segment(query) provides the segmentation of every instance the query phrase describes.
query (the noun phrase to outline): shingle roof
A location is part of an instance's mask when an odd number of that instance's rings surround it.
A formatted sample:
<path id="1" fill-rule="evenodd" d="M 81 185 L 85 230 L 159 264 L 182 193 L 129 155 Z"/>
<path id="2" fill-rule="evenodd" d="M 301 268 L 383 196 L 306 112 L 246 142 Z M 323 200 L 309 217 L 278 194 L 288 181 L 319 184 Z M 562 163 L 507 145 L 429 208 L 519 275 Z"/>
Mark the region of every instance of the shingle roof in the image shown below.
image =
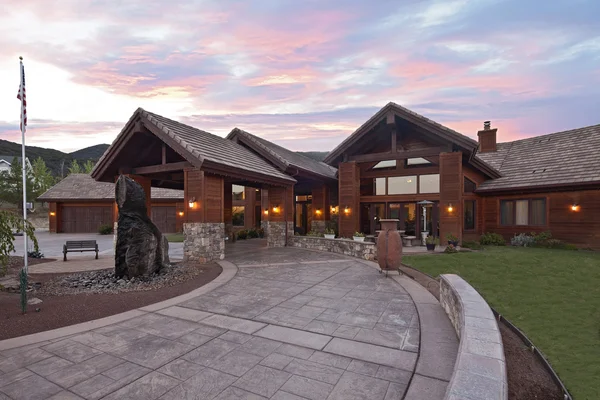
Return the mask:
<path id="1" fill-rule="evenodd" d="M 21 159 L 20 157 L 14 156 L 4 155 L 0 155 L 0 160 L 3 160 L 11 164 L 13 163 L 13 159 L 17 158 L 17 161 L 20 161 Z"/>
<path id="2" fill-rule="evenodd" d="M 44 201 L 64 201 L 87 200 L 114 200 L 115 196 L 115 183 L 95 181 L 89 174 L 70 174 L 43 194 L 38 199 Z M 151 198 L 157 200 L 183 200 L 184 194 L 182 190 L 151 187 Z"/>
<path id="3" fill-rule="evenodd" d="M 600 182 L 600 125 L 592 126 L 504 143 L 498 143 L 496 152 L 479 153 L 475 156 L 500 171 L 502 177 L 486 181 L 478 187 L 477 192 L 519 188 L 526 188 L 538 186 L 584 184 L 596 181 Z"/>
<path id="4" fill-rule="evenodd" d="M 287 167 L 291 166 L 327 178 L 336 179 L 337 169 L 322 162 L 317 161 L 306 156 L 287 149 L 236 127 L 226 138 L 231 139 L 238 135 L 247 140 L 251 147 L 258 147 L 262 149 L 274 158 L 280 163 Z"/>

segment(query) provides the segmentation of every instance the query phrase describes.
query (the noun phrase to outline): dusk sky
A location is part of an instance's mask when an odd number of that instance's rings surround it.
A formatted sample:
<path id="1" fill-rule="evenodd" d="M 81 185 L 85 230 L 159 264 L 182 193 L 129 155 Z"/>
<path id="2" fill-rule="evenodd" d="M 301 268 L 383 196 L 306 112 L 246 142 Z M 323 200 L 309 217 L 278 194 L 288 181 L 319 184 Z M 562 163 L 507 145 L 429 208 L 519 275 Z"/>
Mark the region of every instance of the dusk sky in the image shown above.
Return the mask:
<path id="1" fill-rule="evenodd" d="M 19 83 L 19 56 L 24 56 L 28 107 L 27 144 L 71 151 L 95 144 L 111 143 L 137 106 L 224 137 L 235 126 L 294 150 L 329 151 L 390 100 L 474 138 L 486 119 L 497 129 L 500 142 L 600 123 L 600 0 L 445 0 L 441 1 L 411 0 L 314 0 L 196 1 L 162 0 L 94 1 L 72 0 L 5 0 L 0 19 L 0 138 L 20 143 L 18 87 Z"/>

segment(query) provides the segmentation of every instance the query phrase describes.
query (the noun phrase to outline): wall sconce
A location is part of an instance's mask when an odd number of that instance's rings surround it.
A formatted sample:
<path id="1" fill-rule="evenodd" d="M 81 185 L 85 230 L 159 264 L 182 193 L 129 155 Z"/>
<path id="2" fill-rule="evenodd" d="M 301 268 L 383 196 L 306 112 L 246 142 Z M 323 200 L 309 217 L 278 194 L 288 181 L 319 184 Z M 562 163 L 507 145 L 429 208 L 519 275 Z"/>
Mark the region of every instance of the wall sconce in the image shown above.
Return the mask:
<path id="1" fill-rule="evenodd" d="M 189 208 L 193 208 L 192 209 L 195 207 L 196 201 L 195 197 L 193 197 L 189 199 Z"/>
<path id="2" fill-rule="evenodd" d="M 447 208 L 448 212 L 452 213 L 453 212 L 453 208 L 452 204 L 449 204 Z"/>
<path id="3" fill-rule="evenodd" d="M 350 212 L 350 208 L 347 206 L 344 207 L 344 212 L 345 214 L 349 214 Z"/>
<path id="4" fill-rule="evenodd" d="M 571 210 L 575 212 L 579 211 L 580 209 L 580 208 L 579 204 L 574 204 L 571 206 Z"/>
<path id="5" fill-rule="evenodd" d="M 53 211 L 52 210 L 49 214 L 51 215 L 49 216 L 54 216 L 57 214 Z"/>
<path id="6" fill-rule="evenodd" d="M 280 209 L 279 210 L 279 205 L 277 205 L 273 207 L 273 212 L 275 213 L 279 213 Z"/>
<path id="7" fill-rule="evenodd" d="M 316 214 L 319 215 L 323 214 L 322 213 L 321 209 L 319 208 L 316 209 Z"/>
<path id="8" fill-rule="evenodd" d="M 182 217 L 184 216 L 184 212 L 183 211 L 179 211 L 178 214 L 181 218 Z"/>
<path id="9" fill-rule="evenodd" d="M 331 214 L 337 214 L 339 210 L 339 207 L 337 206 L 330 206 L 330 210 Z"/>
<path id="10" fill-rule="evenodd" d="M 268 208 L 265 208 L 263 213 L 265 214 L 263 215 L 268 215 L 269 213 Z"/>

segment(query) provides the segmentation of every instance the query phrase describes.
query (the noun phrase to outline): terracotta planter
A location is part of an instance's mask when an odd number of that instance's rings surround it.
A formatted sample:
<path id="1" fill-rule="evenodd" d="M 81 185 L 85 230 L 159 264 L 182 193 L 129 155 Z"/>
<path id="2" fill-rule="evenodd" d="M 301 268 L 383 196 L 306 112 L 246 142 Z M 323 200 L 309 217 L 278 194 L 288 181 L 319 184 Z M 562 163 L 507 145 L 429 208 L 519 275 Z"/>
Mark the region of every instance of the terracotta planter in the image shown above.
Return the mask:
<path id="1" fill-rule="evenodd" d="M 399 270 L 401 264 L 402 252 L 402 242 L 400 233 L 397 229 L 398 219 L 382 219 L 380 221 L 382 230 L 379 233 L 377 241 L 377 257 L 380 268 L 385 271 L 392 270 Z"/>

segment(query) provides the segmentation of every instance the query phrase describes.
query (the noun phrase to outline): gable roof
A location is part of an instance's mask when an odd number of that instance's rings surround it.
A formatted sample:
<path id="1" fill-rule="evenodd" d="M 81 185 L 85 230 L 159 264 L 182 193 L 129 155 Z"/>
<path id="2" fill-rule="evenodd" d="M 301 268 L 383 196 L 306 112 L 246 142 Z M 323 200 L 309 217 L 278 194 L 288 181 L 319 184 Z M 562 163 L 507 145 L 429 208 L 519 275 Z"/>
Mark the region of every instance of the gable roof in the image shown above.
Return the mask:
<path id="1" fill-rule="evenodd" d="M 110 161 L 116 154 L 125 137 L 133 130 L 137 122 L 141 122 L 146 128 L 183 157 L 194 166 L 199 168 L 208 169 L 216 173 L 226 170 L 241 174 L 246 178 L 273 180 L 281 184 L 292 184 L 296 181 L 244 147 L 234 142 L 190 126 L 138 108 L 112 144 L 99 160 L 91 174 L 94 179 L 101 178 Z"/>
<path id="2" fill-rule="evenodd" d="M 588 184 L 600 181 L 600 125 L 586 127 L 509 142 L 497 144 L 497 151 L 493 152 L 479 153 L 475 156 L 500 171 L 502 177 L 484 182 L 478 187 L 477 192 L 496 191 L 539 187 L 544 186 L 566 186 Z"/>
<path id="3" fill-rule="evenodd" d="M 8 164 L 12 164 L 14 158 L 17 158 L 17 161 L 20 161 L 20 158 L 15 156 L 1 155 L 0 156 L 0 161 L 4 161 L 8 163 Z"/>
<path id="4" fill-rule="evenodd" d="M 115 184 L 108 182 L 101 182 L 95 181 L 89 174 L 70 174 L 39 197 L 38 200 L 47 201 L 71 201 L 94 200 L 115 200 Z M 154 200 L 163 200 L 183 201 L 184 195 L 182 190 L 151 187 L 151 198 Z"/>
<path id="5" fill-rule="evenodd" d="M 265 157 L 284 172 L 289 171 L 290 168 L 304 171 L 322 178 L 331 179 L 336 179 L 337 169 L 326 164 L 306 156 L 287 149 L 238 128 L 234 128 L 226 138 L 233 141 L 238 140 L 248 146 L 259 154 Z"/>
<path id="6" fill-rule="evenodd" d="M 395 103 L 390 102 L 381 109 L 328 154 L 324 161 L 330 165 L 337 159 L 342 156 L 343 152 L 365 135 L 377 124 L 390 113 L 392 113 L 410 122 L 420 126 L 465 149 L 469 152 L 474 152 L 478 146 L 478 142 L 460 133 L 442 125 Z"/>

